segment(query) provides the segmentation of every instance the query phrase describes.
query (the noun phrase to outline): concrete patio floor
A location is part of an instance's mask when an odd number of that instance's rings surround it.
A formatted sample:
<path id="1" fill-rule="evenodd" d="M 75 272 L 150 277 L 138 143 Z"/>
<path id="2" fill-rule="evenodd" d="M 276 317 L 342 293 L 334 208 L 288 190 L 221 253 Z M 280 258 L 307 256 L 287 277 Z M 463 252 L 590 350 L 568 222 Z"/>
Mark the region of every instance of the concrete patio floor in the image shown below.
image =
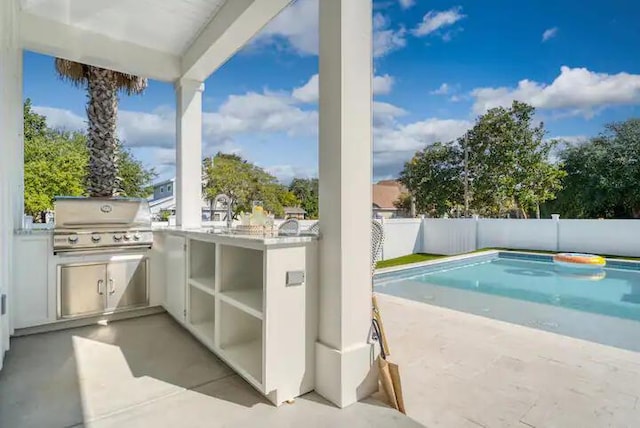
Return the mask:
<path id="1" fill-rule="evenodd" d="M 162 314 L 111 323 L 107 326 L 92 326 L 15 338 L 0 375 L 0 428 L 123 427 L 310 427 L 420 427 L 418 423 L 372 399 L 366 400 L 341 410 L 333 406 L 314 393 L 299 398 L 293 404 L 274 407 L 167 315 Z"/>
<path id="2" fill-rule="evenodd" d="M 377 294 L 391 348 L 391 359 L 400 364 L 408 416 L 430 427 L 494 427 L 543 428 L 640 427 L 640 353 L 613 347 L 453 310 L 382 294 Z M 635 333 L 640 342 L 640 326 Z"/>

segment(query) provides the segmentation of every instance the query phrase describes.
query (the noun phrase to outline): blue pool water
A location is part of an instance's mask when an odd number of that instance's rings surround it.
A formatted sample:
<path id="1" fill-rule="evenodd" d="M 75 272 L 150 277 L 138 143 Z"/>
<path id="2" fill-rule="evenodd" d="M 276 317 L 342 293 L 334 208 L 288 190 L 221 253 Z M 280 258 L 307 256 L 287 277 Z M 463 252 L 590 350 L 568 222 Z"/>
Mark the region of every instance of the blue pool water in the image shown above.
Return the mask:
<path id="1" fill-rule="evenodd" d="M 527 255 L 520 253 L 500 253 L 488 256 L 484 255 L 462 261 L 450 262 L 376 275 L 375 290 L 379 292 L 434 304 L 445 302 L 442 306 L 463 306 L 473 300 L 475 295 L 498 296 L 516 301 L 522 301 L 630 320 L 640 321 L 640 263 L 610 261 L 605 269 L 589 272 L 564 268 L 554 265 L 552 257 L 543 255 Z M 488 313 L 494 310 L 492 302 L 483 297 L 477 309 Z M 545 315 L 555 324 L 561 323 L 562 317 Z M 454 289 L 469 292 L 460 294 L 446 291 Z M 522 310 L 530 310 L 523 306 Z M 501 300 L 503 308 L 505 303 Z"/>

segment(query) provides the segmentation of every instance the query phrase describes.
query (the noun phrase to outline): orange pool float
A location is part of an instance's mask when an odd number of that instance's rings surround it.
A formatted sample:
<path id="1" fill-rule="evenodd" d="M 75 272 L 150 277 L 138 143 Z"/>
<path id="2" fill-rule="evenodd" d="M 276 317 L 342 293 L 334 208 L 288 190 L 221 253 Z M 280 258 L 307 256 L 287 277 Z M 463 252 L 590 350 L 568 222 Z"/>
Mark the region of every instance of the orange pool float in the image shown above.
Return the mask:
<path id="1" fill-rule="evenodd" d="M 553 256 L 554 263 L 563 266 L 577 268 L 602 268 L 606 265 L 606 261 L 603 257 L 591 254 L 575 253 L 560 253 Z"/>

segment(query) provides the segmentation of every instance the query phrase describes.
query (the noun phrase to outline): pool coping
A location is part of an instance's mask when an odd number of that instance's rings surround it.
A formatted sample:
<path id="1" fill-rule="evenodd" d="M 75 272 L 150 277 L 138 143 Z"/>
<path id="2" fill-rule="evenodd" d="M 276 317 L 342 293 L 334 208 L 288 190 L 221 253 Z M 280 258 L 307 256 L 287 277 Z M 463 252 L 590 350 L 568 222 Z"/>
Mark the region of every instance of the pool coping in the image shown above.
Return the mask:
<path id="1" fill-rule="evenodd" d="M 479 251 L 457 255 L 447 256 L 432 260 L 405 264 L 386 268 L 376 269 L 374 275 L 391 273 L 405 270 L 415 268 L 438 265 L 438 264 L 464 260 L 481 256 L 488 256 L 501 253 L 518 254 L 537 256 L 550 257 L 557 253 L 552 252 L 546 253 L 534 252 L 523 250 L 506 250 L 490 249 L 492 250 Z M 622 268 L 632 266 L 640 266 L 640 261 L 621 258 L 604 258 L 607 262 L 608 267 L 613 268 Z"/>

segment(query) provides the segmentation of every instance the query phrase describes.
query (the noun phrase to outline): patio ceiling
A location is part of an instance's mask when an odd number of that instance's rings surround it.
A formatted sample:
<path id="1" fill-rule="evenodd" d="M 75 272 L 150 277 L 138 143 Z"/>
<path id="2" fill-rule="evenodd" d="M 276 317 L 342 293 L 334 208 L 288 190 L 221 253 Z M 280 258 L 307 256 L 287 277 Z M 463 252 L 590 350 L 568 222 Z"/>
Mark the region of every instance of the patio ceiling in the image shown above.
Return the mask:
<path id="1" fill-rule="evenodd" d="M 173 81 L 183 78 L 201 81 L 205 79 L 251 39 L 257 32 L 291 2 L 291 0 L 84 0 L 20 0 L 19 23 L 23 48 L 45 54 L 165 81 Z"/>

